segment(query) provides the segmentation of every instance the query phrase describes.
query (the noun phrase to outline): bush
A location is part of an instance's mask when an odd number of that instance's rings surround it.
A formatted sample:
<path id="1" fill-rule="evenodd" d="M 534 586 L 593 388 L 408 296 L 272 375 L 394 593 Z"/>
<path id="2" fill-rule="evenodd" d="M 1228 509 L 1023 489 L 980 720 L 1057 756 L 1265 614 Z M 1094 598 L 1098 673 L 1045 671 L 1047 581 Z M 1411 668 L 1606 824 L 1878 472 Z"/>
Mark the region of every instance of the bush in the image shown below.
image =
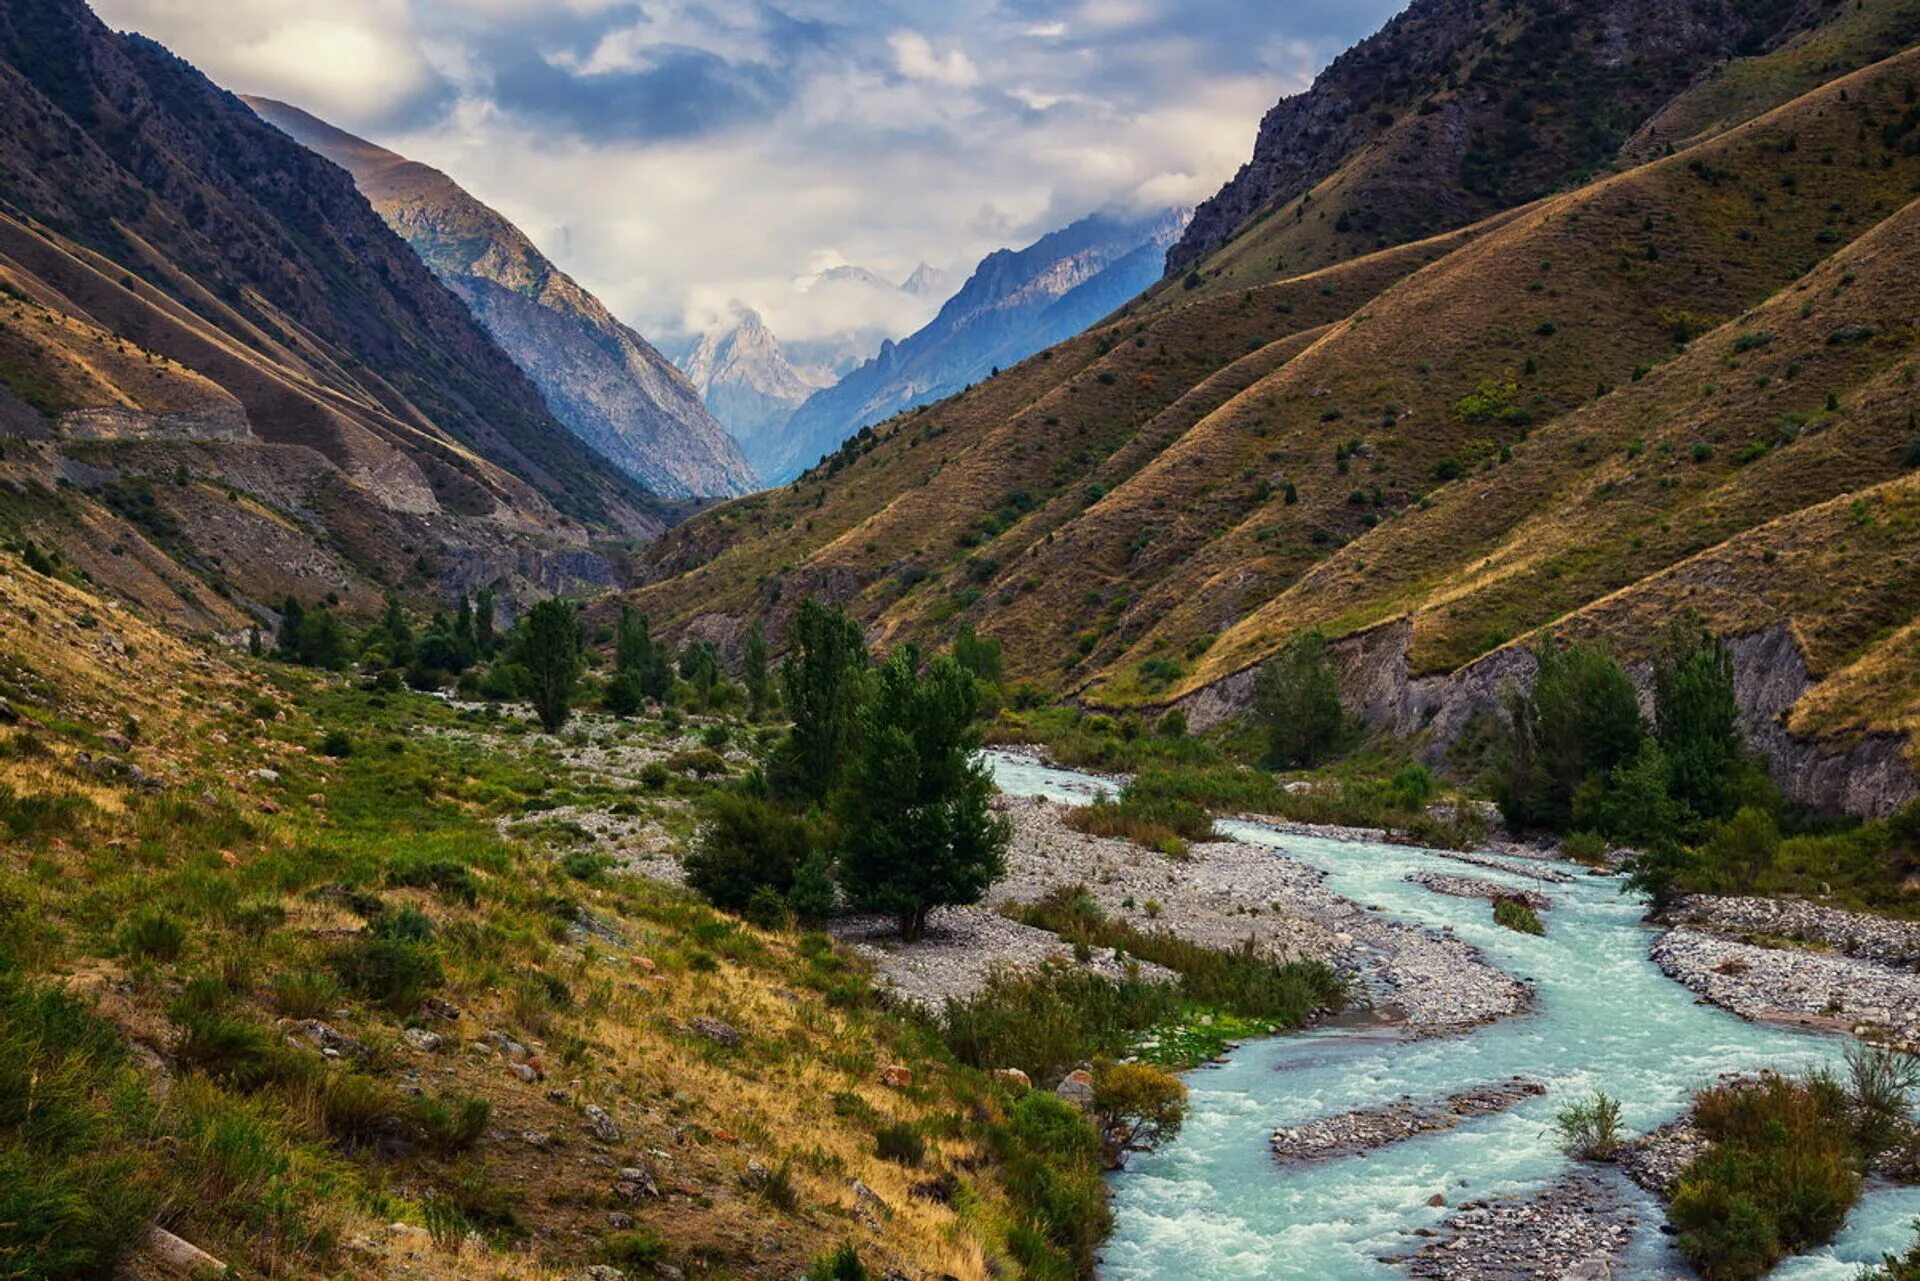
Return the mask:
<path id="1" fill-rule="evenodd" d="M 350 737 L 342 731 L 336 730 L 327 733 L 323 739 L 319 749 L 321 754 L 334 759 L 346 758 L 352 754 L 353 747 Z"/>
<path id="2" fill-rule="evenodd" d="M 1265 764 L 1277 769 L 1312 768 L 1337 750 L 1346 734 L 1346 718 L 1340 699 L 1339 681 L 1326 637 L 1316 630 L 1300 635 L 1259 671 L 1254 692 L 1254 720 L 1263 728 L 1267 741 Z"/>
<path id="3" fill-rule="evenodd" d="M 1493 918 L 1496 923 L 1510 930 L 1531 935 L 1545 935 L 1545 928 L 1536 912 L 1523 902 L 1512 898 L 1500 898 L 1493 903 Z"/>
<path id="4" fill-rule="evenodd" d="M 1756 1083 L 1740 1083 L 1705 1091 L 1695 1101 L 1695 1123 L 1710 1140 L 1709 1148 L 1681 1174 L 1668 1212 L 1681 1250 L 1707 1281 L 1755 1281 L 1787 1255 L 1801 1252 L 1832 1238 L 1860 1193 L 1861 1179 L 1849 1139 L 1846 1096 L 1835 1084 L 1817 1077 L 1800 1082 L 1769 1074 Z"/>
<path id="5" fill-rule="evenodd" d="M 1184 853 L 1186 840 L 1207 841 L 1214 837 L 1212 816 L 1202 805 L 1178 798 L 1154 795 L 1130 785 L 1117 801 L 1100 796 L 1093 804 L 1068 810 L 1066 818 L 1069 827 L 1093 835 L 1126 839 L 1145 847 L 1176 855 Z"/>
<path id="6" fill-rule="evenodd" d="M 118 1129 L 124 1117 L 115 1102 L 140 1088 L 113 1028 L 66 994 L 0 971 L 0 1226 L 0 1275 L 75 1281 L 113 1275 L 122 1256 L 146 1226 L 154 1197 L 137 1177 L 128 1156 L 134 1141 Z"/>
<path id="7" fill-rule="evenodd" d="M 1164 966 L 1180 976 L 1180 990 L 1190 1001 L 1245 1017 L 1290 1026 L 1300 1026 L 1315 1010 L 1344 1008 L 1349 995 L 1343 978 L 1318 962 L 1278 964 L 1257 955 L 1250 942 L 1233 951 L 1203 947 L 1162 931 L 1148 932 L 1106 917 L 1081 886 L 1061 887 L 1015 913 L 1021 922 L 1050 931 L 1077 945 L 1109 947 L 1132 958 Z M 1144 909 L 1150 919 L 1157 914 L 1157 904 L 1149 899 Z"/>
<path id="8" fill-rule="evenodd" d="M 414 1009 L 445 980 L 439 960 L 425 943 L 367 932 L 334 953 L 329 963 L 345 986 L 396 1014 L 406 1014 Z"/>
<path id="9" fill-rule="evenodd" d="M 278 974 L 269 984 L 269 990 L 276 1007 L 283 1016 L 295 1019 L 323 1018 L 331 1014 L 342 998 L 342 991 L 332 977 L 320 971 L 305 969 Z"/>
<path id="10" fill-rule="evenodd" d="M 910 1167 L 920 1166 L 926 1158 L 926 1143 L 917 1128 L 907 1122 L 896 1122 L 881 1128 L 876 1134 L 876 1154 L 879 1158 Z"/>
<path id="11" fill-rule="evenodd" d="M 960 1061 L 981 1069 L 1017 1067 L 1036 1081 L 1058 1079 L 1081 1062 L 1124 1057 L 1141 1032 L 1176 1016 L 1182 1001 L 1176 988 L 1131 978 L 1114 981 L 1083 970 L 1044 966 L 1030 971 L 997 971 L 981 991 L 969 997 L 948 999 L 942 1020 L 946 1038 Z"/>
<path id="12" fill-rule="evenodd" d="M 600 1251 L 603 1258 L 615 1267 L 644 1268 L 649 1269 L 664 1258 L 665 1244 L 652 1228 L 640 1227 L 633 1229 L 609 1233 L 601 1242 Z"/>
<path id="13" fill-rule="evenodd" d="M 411 1118 L 429 1148 L 442 1157 L 450 1157 L 468 1149 L 484 1135 L 492 1119 L 492 1104 L 484 1098 L 445 1095 L 431 1096 L 423 1095 L 413 1100 Z"/>
<path id="14" fill-rule="evenodd" d="M 1846 1048 L 1847 1088 L 1853 1116 L 1855 1142 L 1869 1157 L 1878 1155 L 1912 1140 L 1915 1130 L 1912 1114 L 1913 1094 L 1920 1089 L 1920 1057 L 1893 1047 L 1854 1043 Z"/>
<path id="15" fill-rule="evenodd" d="M 1027 1268 L 1027 1276 L 1069 1278 L 1091 1275 L 1096 1254 L 1113 1223 L 1103 1176 L 1104 1165 L 1097 1134 L 1079 1110 L 1048 1091 L 1035 1090 L 1024 1095 L 1010 1108 L 1006 1123 L 990 1131 L 990 1141 L 1004 1169 L 1007 1190 L 1027 1221 L 1009 1233 L 1008 1247 Z"/>
<path id="16" fill-rule="evenodd" d="M 471 906 L 478 902 L 479 888 L 468 866 L 449 860 L 416 860 L 397 864 L 389 870 L 388 884 L 398 888 L 433 888 L 446 900 Z"/>
<path id="17" fill-rule="evenodd" d="M 831 1254 L 822 1256 L 816 1259 L 806 1275 L 806 1281 L 870 1281 L 870 1274 L 860 1259 L 854 1245 L 844 1244 Z"/>
<path id="18" fill-rule="evenodd" d="M 716 906 L 737 913 L 746 911 L 758 890 L 767 889 L 784 898 L 794 887 L 797 876 L 813 851 L 812 835 L 806 823 L 763 799 L 735 794 L 716 796 L 708 809 L 706 821 L 684 863 L 687 883 Z"/>
<path id="19" fill-rule="evenodd" d="M 1610 1161 L 1618 1150 L 1620 1139 L 1620 1106 L 1618 1101 L 1596 1090 L 1589 1101 L 1568 1104 L 1556 1114 L 1555 1125 L 1561 1150 L 1577 1160 Z"/>
<path id="20" fill-rule="evenodd" d="M 1129 1152 L 1154 1150 L 1176 1137 L 1184 1122 L 1188 1089 L 1177 1077 L 1158 1068 L 1138 1063 L 1102 1064 L 1095 1070 L 1093 1111 L 1107 1165 L 1119 1169 Z"/>
<path id="21" fill-rule="evenodd" d="M 185 949 L 185 930 L 178 920 L 162 912 L 144 912 L 135 915 L 122 930 L 119 937 L 120 949 L 129 956 L 167 963 L 177 960 Z"/>

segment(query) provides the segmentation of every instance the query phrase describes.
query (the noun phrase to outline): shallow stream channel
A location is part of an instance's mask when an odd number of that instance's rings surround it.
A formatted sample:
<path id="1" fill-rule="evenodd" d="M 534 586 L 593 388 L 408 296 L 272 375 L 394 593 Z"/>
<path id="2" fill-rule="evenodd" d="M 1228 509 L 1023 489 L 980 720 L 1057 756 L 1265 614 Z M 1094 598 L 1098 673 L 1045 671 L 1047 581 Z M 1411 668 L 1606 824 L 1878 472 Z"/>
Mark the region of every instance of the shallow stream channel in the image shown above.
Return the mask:
<path id="1" fill-rule="evenodd" d="M 1600 1089 L 1622 1101 L 1625 1130 L 1638 1134 L 1681 1114 L 1693 1092 L 1724 1075 L 1769 1067 L 1786 1073 L 1838 1059 L 1845 1043 L 1833 1036 L 1749 1022 L 1698 1001 L 1648 961 L 1654 932 L 1616 878 L 1584 874 L 1559 884 L 1461 864 L 1417 848 L 1296 835 L 1251 822 L 1222 821 L 1220 833 L 1322 869 L 1336 892 L 1405 923 L 1452 932 L 1537 989 L 1533 1011 L 1460 1035 L 1422 1039 L 1362 1020 L 1246 1044 L 1224 1063 L 1189 1073 L 1190 1108 L 1183 1132 L 1168 1148 L 1135 1160 L 1113 1184 L 1117 1226 L 1104 1255 L 1102 1281 L 1185 1281 L 1284 1278 L 1355 1281 L 1406 1276 L 1391 1260 L 1411 1253 L 1462 1202 L 1528 1194 L 1556 1181 L 1572 1164 L 1556 1149 L 1551 1118 L 1564 1105 Z M 1403 1099 L 1434 1100 L 1516 1075 L 1539 1081 L 1548 1092 L 1505 1111 L 1357 1155 L 1308 1164 L 1280 1164 L 1268 1143 L 1274 1129 Z M 1788 1261 L 1772 1275 L 1785 1281 L 1851 1281 L 1861 1266 L 1911 1242 L 1920 1189 L 1870 1188 L 1837 1240 L 1812 1255 Z M 1546 937 L 1525 936 L 1496 926 L 1486 901 L 1445 896 L 1405 880 L 1418 871 L 1466 872 L 1547 896 Z M 1633 1245 L 1615 1278 L 1648 1281 L 1692 1275 L 1659 1230 L 1663 1215 L 1654 1199 L 1605 1166 L 1637 1228 Z M 1107 780 L 990 752 L 995 779 L 1004 793 L 1082 805 L 1112 786 Z"/>

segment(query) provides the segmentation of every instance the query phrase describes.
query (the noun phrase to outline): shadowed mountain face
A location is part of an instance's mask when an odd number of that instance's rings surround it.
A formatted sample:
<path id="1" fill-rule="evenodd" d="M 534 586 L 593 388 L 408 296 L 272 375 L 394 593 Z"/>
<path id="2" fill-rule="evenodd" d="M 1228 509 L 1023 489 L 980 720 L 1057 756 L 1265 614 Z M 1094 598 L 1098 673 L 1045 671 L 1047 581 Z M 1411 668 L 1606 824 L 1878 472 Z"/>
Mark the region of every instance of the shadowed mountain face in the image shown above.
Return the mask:
<path id="1" fill-rule="evenodd" d="M 196 626 L 234 626 L 287 592 L 373 605 L 386 588 L 429 589 L 496 581 L 511 593 L 610 579 L 609 567 L 587 548 L 596 533 L 649 537 L 666 527 L 672 510 L 560 426 L 521 371 L 370 207 L 342 170 L 301 147 L 154 42 L 110 32 L 78 0 L 23 0 L 0 7 L 0 278 L 9 301 L 0 320 L 0 432 L 13 436 L 0 467 L 13 498 L 0 512 L 8 531 L 62 546 L 100 582 Z"/>
<path id="2" fill-rule="evenodd" d="M 1914 792 L 1906 745 L 1920 725 L 1920 476 L 1914 394 L 1920 297 L 1920 2 L 1872 0 L 1857 5 L 1783 6 L 1775 29 L 1741 27 L 1734 47 L 1756 50 L 1716 65 L 1607 136 L 1628 140 L 1606 174 L 1443 233 L 1364 251 L 1322 206 L 1352 209 L 1390 155 L 1369 136 L 1333 158 L 1335 185 L 1243 230 L 1087 331 L 940 402 L 880 424 L 787 486 L 699 517 L 650 548 L 637 606 L 668 627 L 698 618 L 707 635 L 762 619 L 772 635 L 810 593 L 847 605 L 880 643 L 945 644 L 963 624 L 1003 642 L 1010 675 L 1109 709 L 1184 705 L 1197 725 L 1246 705 L 1255 669 L 1308 628 L 1322 629 L 1348 667 L 1350 700 L 1374 722 L 1441 747 L 1478 713 L 1498 714 L 1500 685 L 1543 633 L 1604 637 L 1630 659 L 1646 658 L 1669 619 L 1691 610 L 1737 644 L 1744 714 L 1803 799 L 1859 761 L 1901 779 L 1855 806 L 1871 813 Z M 1565 61 L 1520 56 L 1549 0 L 1477 9 L 1476 57 L 1498 57 L 1511 101 L 1558 101 Z"/>
<path id="3" fill-rule="evenodd" d="M 1456 227 L 1554 190 L 1603 166 L 1649 117 L 1703 73 L 1732 57 L 1757 53 L 1814 23 L 1835 6 L 1797 0 L 1416 0 L 1398 18 L 1332 63 L 1306 92 L 1282 100 L 1262 122 L 1252 159 L 1216 197 L 1204 203 L 1168 259 L 1168 272 L 1184 274 L 1259 219 L 1273 219 L 1267 249 L 1275 257 L 1291 254 L 1295 270 Z M 1310 223 L 1310 244 L 1280 234 L 1288 222 Z"/>
<path id="4" fill-rule="evenodd" d="M 697 391 L 666 358 L 545 257 L 522 232 L 440 172 L 359 139 L 289 105 L 261 97 L 244 99 L 263 119 L 348 171 L 380 216 L 410 244 L 436 276 L 464 300 L 483 326 L 534 382 L 556 417 L 595 449 L 655 492 L 670 497 L 731 496 L 754 488 L 754 476 L 738 445 L 702 403 Z"/>
<path id="5" fill-rule="evenodd" d="M 904 410 L 940 399 L 1081 331 L 1158 279 L 1166 250 L 1184 226 L 1185 214 L 1176 211 L 1140 220 L 1092 215 L 1019 251 L 1003 250 L 989 256 L 929 325 L 900 342 L 884 344 L 877 356 L 801 405 L 776 440 L 763 445 L 757 464 L 768 483 L 783 483 L 862 429 Z"/>

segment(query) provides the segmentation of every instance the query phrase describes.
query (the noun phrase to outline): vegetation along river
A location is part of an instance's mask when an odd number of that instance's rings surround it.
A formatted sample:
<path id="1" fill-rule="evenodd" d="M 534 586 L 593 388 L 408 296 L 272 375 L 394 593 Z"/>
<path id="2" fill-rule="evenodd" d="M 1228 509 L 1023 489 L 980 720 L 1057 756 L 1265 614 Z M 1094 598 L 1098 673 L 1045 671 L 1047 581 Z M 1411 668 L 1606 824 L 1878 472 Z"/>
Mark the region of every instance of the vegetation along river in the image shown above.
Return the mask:
<path id="1" fill-rule="evenodd" d="M 1702 1003 L 1647 959 L 1654 934 L 1615 877 L 1583 875 L 1558 885 L 1474 867 L 1474 876 L 1511 883 L 1552 898 L 1546 937 L 1522 935 L 1496 926 L 1484 901 L 1444 896 L 1404 880 L 1410 872 L 1463 870 L 1437 855 L 1414 848 L 1294 835 L 1252 822 L 1220 823 L 1222 836 L 1264 846 L 1325 871 L 1332 889 L 1405 922 L 1453 932 L 1538 988 L 1535 1010 L 1464 1035 L 1417 1040 L 1383 1027 L 1338 1026 L 1247 1044 L 1221 1066 L 1191 1073 L 1188 1121 L 1176 1142 L 1136 1161 L 1114 1184 L 1117 1225 L 1101 1268 L 1104 1281 L 1173 1281 L 1177 1278 L 1391 1278 L 1403 1275 L 1386 1259 L 1409 1252 L 1461 1202 L 1536 1191 L 1566 1172 L 1571 1162 L 1555 1146 L 1552 1117 L 1566 1103 L 1599 1088 L 1621 1100 L 1626 1130 L 1638 1134 L 1680 1114 L 1694 1091 L 1722 1075 L 1770 1067 L 1785 1073 L 1840 1059 L 1841 1038 L 1745 1021 Z M 1268 1145 L 1273 1128 L 1399 1100 L 1437 1098 L 1518 1074 L 1539 1080 L 1549 1091 L 1512 1109 L 1354 1157 L 1282 1167 Z M 1920 1189 L 1869 1189 L 1836 1242 L 1775 1271 L 1783 1281 L 1844 1281 L 1888 1251 L 1905 1247 L 1920 1211 Z M 993 753 L 989 761 L 1004 793 L 1085 804 L 1106 785 L 1095 777 Z M 1625 1267 L 1614 1276 L 1642 1281 L 1691 1275 L 1658 1230 L 1662 1216 L 1651 1198 L 1611 1171 L 1642 1225 Z"/>

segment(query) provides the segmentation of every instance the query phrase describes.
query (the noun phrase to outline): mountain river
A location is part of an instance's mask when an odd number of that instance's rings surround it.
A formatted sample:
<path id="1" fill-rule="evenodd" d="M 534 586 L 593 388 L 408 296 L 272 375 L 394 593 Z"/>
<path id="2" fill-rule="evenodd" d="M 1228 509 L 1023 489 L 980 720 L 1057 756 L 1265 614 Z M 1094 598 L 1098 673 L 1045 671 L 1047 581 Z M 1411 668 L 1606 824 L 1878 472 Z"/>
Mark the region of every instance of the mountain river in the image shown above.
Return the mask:
<path id="1" fill-rule="evenodd" d="M 1380 1026 L 1333 1026 L 1246 1044 L 1226 1064 L 1189 1073 L 1190 1113 L 1180 1138 L 1160 1152 L 1138 1158 L 1113 1182 L 1117 1228 L 1104 1254 L 1102 1281 L 1227 1281 L 1276 1278 L 1357 1281 L 1404 1276 L 1384 1258 L 1409 1253 L 1450 1211 L 1427 1204 L 1438 1193 L 1449 1204 L 1538 1190 L 1569 1168 L 1551 1133 L 1552 1116 L 1564 1103 L 1599 1088 L 1621 1100 L 1627 1132 L 1638 1133 L 1680 1114 L 1692 1092 L 1724 1073 L 1770 1068 L 1788 1072 L 1839 1059 L 1844 1043 L 1837 1037 L 1753 1023 L 1704 1004 L 1648 961 L 1653 934 L 1616 878 L 1582 875 L 1570 884 L 1554 884 L 1456 864 L 1416 848 L 1292 835 L 1253 822 L 1221 822 L 1221 835 L 1273 849 L 1327 872 L 1331 889 L 1405 922 L 1452 931 L 1537 988 L 1535 1010 L 1464 1035 L 1417 1040 Z M 1516 1074 L 1540 1080 L 1550 1092 L 1507 1111 L 1349 1158 L 1282 1168 L 1268 1148 L 1273 1128 L 1402 1098 L 1436 1098 Z M 1850 1281 L 1865 1263 L 1908 1243 L 1920 1211 L 1920 1189 L 1870 1188 L 1836 1242 L 1778 1268 L 1778 1281 Z M 1542 892 L 1553 899 L 1544 939 L 1496 927 L 1485 901 L 1443 896 L 1403 879 L 1419 869 L 1461 872 Z M 1106 780 L 989 752 L 996 782 L 1008 794 L 1082 805 L 1110 786 Z M 1659 1206 L 1622 1177 L 1619 1181 L 1642 1226 L 1619 1280 L 1658 1281 L 1691 1275 L 1659 1231 Z"/>

